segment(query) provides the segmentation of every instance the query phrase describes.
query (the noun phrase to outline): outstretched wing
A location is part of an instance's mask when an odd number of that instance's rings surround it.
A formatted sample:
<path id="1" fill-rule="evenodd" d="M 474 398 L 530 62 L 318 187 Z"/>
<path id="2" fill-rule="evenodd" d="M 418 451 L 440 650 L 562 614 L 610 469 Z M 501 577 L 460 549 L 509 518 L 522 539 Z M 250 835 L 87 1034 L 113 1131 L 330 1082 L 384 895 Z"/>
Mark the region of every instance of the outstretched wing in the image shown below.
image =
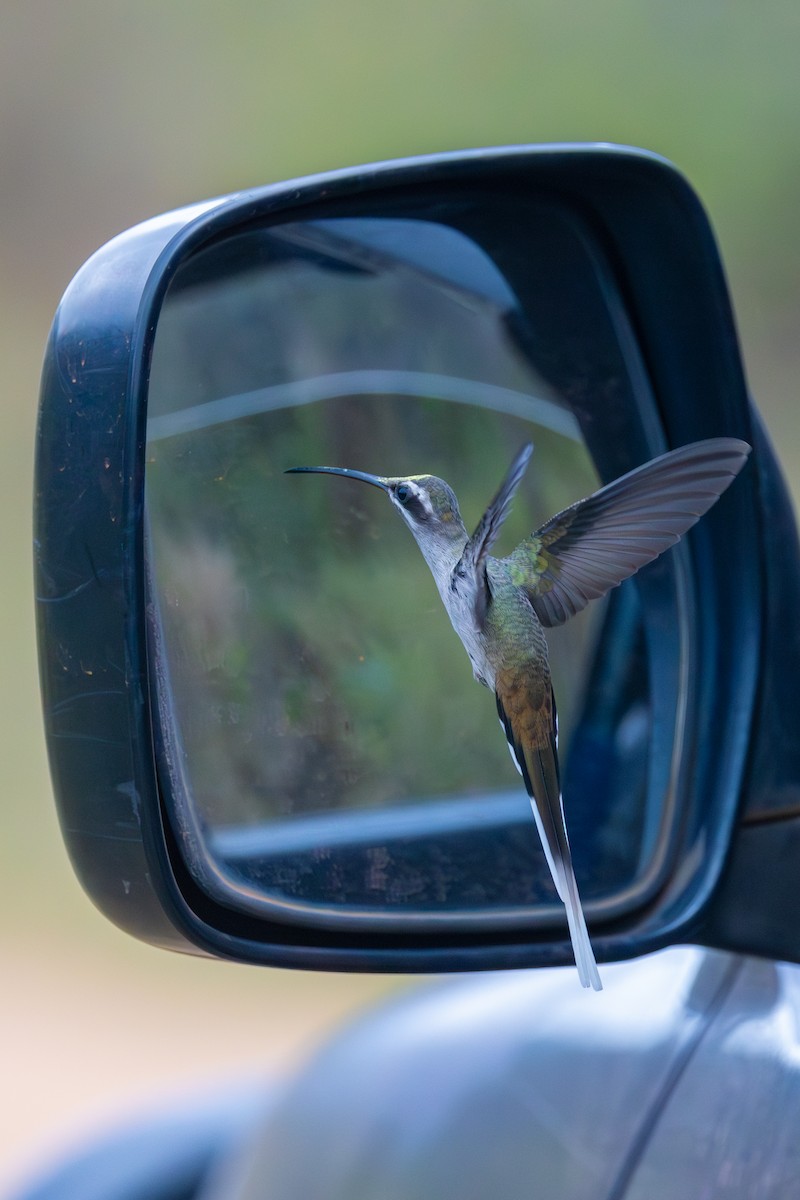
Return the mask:
<path id="1" fill-rule="evenodd" d="M 684 446 L 648 462 L 559 513 L 517 546 L 506 560 L 514 584 L 524 588 L 542 624 L 549 627 L 559 625 L 630 576 L 671 546 L 710 508 L 738 474 L 751 450 L 747 443 L 731 438 L 715 438 Z"/>
<path id="2" fill-rule="evenodd" d="M 480 629 L 484 624 L 489 597 L 485 571 L 485 560 L 509 511 L 512 500 L 526 469 L 533 451 L 533 445 L 529 442 L 518 452 L 496 494 L 484 513 L 473 534 L 469 540 L 453 574 L 473 579 L 474 584 L 476 626 Z"/>
<path id="3" fill-rule="evenodd" d="M 588 934 L 573 868 L 561 797 L 558 765 L 555 703 L 551 686 L 531 685 L 524 671 L 499 671 L 496 681 L 496 697 L 499 716 L 528 793 L 540 838 L 556 889 L 565 906 L 577 969 L 582 986 L 602 990 L 602 985 Z"/>

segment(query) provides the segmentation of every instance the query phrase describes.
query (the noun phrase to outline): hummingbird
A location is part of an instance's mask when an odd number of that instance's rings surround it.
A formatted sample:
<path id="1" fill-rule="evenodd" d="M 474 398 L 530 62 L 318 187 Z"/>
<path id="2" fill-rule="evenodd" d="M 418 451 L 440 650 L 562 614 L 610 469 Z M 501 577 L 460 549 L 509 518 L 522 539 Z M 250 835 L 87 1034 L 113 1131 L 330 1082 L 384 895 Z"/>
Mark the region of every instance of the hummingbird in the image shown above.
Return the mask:
<path id="1" fill-rule="evenodd" d="M 555 889 L 563 902 L 580 983 L 599 991 L 602 985 L 586 924 L 572 863 L 560 785 L 557 714 L 544 629 L 560 625 L 670 548 L 714 504 L 742 468 L 751 449 L 746 442 L 724 436 L 685 445 L 645 463 L 554 515 L 502 559 L 490 554 L 533 453 L 531 442 L 520 448 L 493 498 L 470 537 L 461 515 L 455 493 L 445 480 L 431 475 L 384 477 L 346 468 L 319 466 L 290 468 L 287 473 L 327 473 L 359 481 L 381 488 L 410 530 L 431 571 L 448 616 L 469 657 L 475 680 L 494 691 L 498 715 L 514 762 L 523 779 Z"/>

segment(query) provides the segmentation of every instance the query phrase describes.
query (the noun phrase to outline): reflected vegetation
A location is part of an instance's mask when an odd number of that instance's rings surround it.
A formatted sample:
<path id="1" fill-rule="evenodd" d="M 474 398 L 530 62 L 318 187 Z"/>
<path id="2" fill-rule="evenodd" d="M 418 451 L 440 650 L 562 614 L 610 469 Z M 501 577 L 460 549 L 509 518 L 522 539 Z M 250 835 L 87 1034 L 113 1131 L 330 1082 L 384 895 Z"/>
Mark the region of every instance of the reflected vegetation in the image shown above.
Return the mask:
<path id="1" fill-rule="evenodd" d="M 596 488 L 598 480 L 577 419 L 558 388 L 533 365 L 515 291 L 484 249 L 453 227 L 424 222 L 353 218 L 257 230 L 210 247 L 190 260 L 172 286 L 160 319 L 151 373 L 147 463 L 149 553 L 163 685 L 169 689 L 170 726 L 187 805 L 209 852 L 264 895 L 326 905 L 457 907 L 526 905 L 553 897 L 525 795 L 497 729 L 494 698 L 472 683 L 470 669 L 413 539 L 374 489 L 318 475 L 300 487 L 283 470 L 299 463 L 342 465 L 389 475 L 432 473 L 447 479 L 457 493 L 467 527 L 474 526 L 514 452 L 530 439 L 536 454 L 497 547 L 510 549 L 546 517 Z M 601 612 L 589 610 L 550 638 L 564 762 L 585 694 Z M 641 730 L 625 837 L 603 830 L 585 846 L 610 842 L 585 887 L 590 897 L 638 869 L 643 773 Z M 396 824 L 387 849 L 388 816 L 420 806 L 437 817 L 440 836 L 423 844 L 411 825 Z M 571 827 L 580 830 L 585 799 L 566 795 Z M 495 825 L 495 840 L 474 836 Z"/>

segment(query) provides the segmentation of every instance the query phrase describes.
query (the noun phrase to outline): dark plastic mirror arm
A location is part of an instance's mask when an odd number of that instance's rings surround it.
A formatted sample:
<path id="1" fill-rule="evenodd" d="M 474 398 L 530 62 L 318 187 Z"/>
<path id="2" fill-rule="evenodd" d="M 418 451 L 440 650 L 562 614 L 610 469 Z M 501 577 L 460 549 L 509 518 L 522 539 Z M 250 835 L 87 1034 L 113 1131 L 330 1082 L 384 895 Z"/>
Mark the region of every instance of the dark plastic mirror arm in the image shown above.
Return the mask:
<path id="1" fill-rule="evenodd" d="M 749 749 L 747 776 L 737 821 L 720 884 L 697 926 L 697 938 L 703 944 L 800 962 L 800 728 L 797 682 L 800 672 L 800 546 L 792 501 L 768 435 L 757 416 L 754 425 L 759 490 L 765 518 L 763 523 L 765 586 L 764 646 L 761 656 L 757 706 Z"/>

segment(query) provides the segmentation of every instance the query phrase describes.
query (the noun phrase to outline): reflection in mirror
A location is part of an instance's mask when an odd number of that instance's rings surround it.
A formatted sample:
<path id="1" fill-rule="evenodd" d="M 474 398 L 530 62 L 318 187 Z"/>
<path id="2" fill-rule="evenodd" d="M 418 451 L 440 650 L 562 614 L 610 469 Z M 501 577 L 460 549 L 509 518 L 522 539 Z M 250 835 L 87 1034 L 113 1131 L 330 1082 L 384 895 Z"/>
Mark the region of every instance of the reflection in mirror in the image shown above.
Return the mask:
<path id="1" fill-rule="evenodd" d="M 587 444 L 596 416 L 589 400 L 632 386 L 597 269 L 572 228 L 548 211 L 539 212 L 524 273 L 517 281 L 496 266 L 489 236 L 470 236 L 469 226 L 393 218 L 336 218 L 252 230 L 220 241 L 189 259 L 173 282 L 159 319 L 150 377 L 147 458 L 148 555 L 165 772 L 177 828 L 200 886 L 222 886 L 229 904 L 333 921 L 401 913 L 456 921 L 487 913 L 525 923 L 538 905 L 557 906 L 527 800 L 497 723 L 493 696 L 473 683 L 469 666 L 414 542 L 379 490 L 318 474 L 299 483 L 284 470 L 300 464 L 328 464 L 388 475 L 435 473 L 454 486 L 468 529 L 474 527 L 519 446 L 532 439 L 536 452 L 494 553 L 505 554 L 545 518 L 595 489 L 599 481 Z M 630 886 L 647 869 L 661 826 L 648 759 L 651 724 L 647 647 L 635 582 L 548 635 L 560 720 L 565 807 L 584 899 L 603 898 Z"/>

